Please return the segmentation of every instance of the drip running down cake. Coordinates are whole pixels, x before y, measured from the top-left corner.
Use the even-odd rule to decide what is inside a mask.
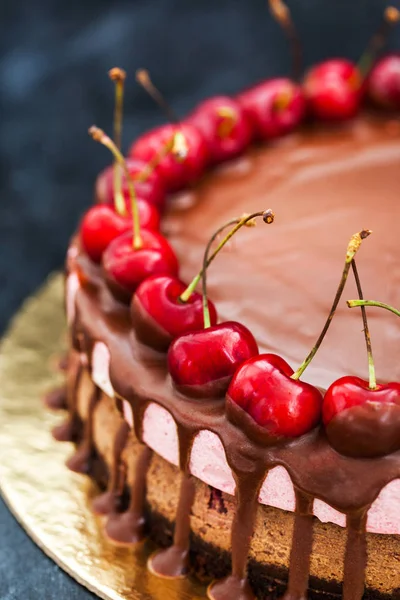
[[[400,323],[393,314],[378,307],[364,310],[347,307],[345,300],[367,296],[400,307],[399,219],[400,170],[399,57],[391,56],[377,63],[364,85],[356,66],[345,60],[329,61],[311,70],[301,86],[288,78],[264,82],[234,98],[222,96],[207,100],[179,124],[168,124],[141,136],[132,146],[125,163],[117,146],[99,128],[90,133],[113,152],[116,163],[100,174],[96,184],[96,204],[86,213],[68,251],[66,266],[66,309],[70,338],[65,393],[51,397],[53,406],[68,408],[68,417],[54,432],[55,438],[77,444],[68,468],[91,476],[101,488],[92,509],[104,517],[104,534],[118,544],[134,544],[149,535],[160,547],[149,559],[148,567],[155,577],[183,577],[190,571],[211,582],[207,593],[211,600],[338,598],[348,600],[400,598],[400,383],[400,365]],[[122,90],[124,73],[113,69],[117,92]],[[138,77],[151,94],[155,92],[147,73]],[[371,100],[389,110],[371,109]],[[387,75],[389,61],[398,66]]]

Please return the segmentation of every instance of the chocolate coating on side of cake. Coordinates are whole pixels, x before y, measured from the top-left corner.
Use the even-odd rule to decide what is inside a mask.
[[[235,498],[215,489],[194,478],[196,485],[196,496],[191,512],[192,530],[190,548],[190,568],[204,581],[229,575],[231,562],[230,545],[230,531],[235,510]],[[287,579],[290,548],[295,514],[263,505],[259,505],[248,565],[249,579],[257,597],[276,599],[284,592]],[[115,438],[120,451],[120,472],[125,472],[126,479],[133,481],[142,447],[137,442],[116,408],[115,400],[103,394],[94,416],[94,443],[90,474],[103,489],[109,489],[113,473],[114,449],[109,442]],[[162,548],[169,547],[173,542],[174,524],[178,515],[180,470],[154,453],[147,477],[146,517],[147,523],[147,534]],[[313,600],[337,600],[340,596],[343,573],[342,558],[345,546],[346,530],[331,523],[323,523],[313,518],[314,542],[310,573],[308,597]],[[369,556],[365,600],[392,600],[400,598],[400,591],[396,555],[399,546],[396,536],[367,533]],[[78,411],[83,420],[87,414],[93,387],[87,372],[78,391]],[[129,488],[123,488],[114,496],[112,504],[107,504],[105,513],[126,511],[129,504]],[[109,497],[107,491],[93,500],[96,510],[99,501]],[[119,435],[123,426],[125,441],[121,448]]]

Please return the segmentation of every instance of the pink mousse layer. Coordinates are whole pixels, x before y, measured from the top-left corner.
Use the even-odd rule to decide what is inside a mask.
[[[224,448],[218,436],[208,430],[202,430],[195,438],[192,449],[189,467],[192,474],[205,483],[231,495],[235,495],[235,483],[232,472],[226,460]],[[146,444],[167,461],[177,466],[179,462],[179,454],[177,428],[171,414],[156,403],[150,403],[145,412],[143,427],[143,439]],[[400,499],[400,478],[388,484],[380,493],[368,512],[367,530],[372,533],[400,535],[400,514],[398,510]],[[260,503],[293,512],[295,508],[294,489],[289,475],[284,467],[277,466],[268,473],[262,486],[259,497]],[[113,397],[114,393],[109,376],[110,353],[104,343],[99,342],[94,345],[92,360],[92,379],[108,396]],[[314,514],[322,522],[331,522],[344,527],[346,516],[317,498],[314,502]],[[68,323],[73,319],[75,294],[80,284],[72,273],[67,279],[67,313]],[[124,417],[132,428],[133,418],[132,410],[128,402],[123,402]]]

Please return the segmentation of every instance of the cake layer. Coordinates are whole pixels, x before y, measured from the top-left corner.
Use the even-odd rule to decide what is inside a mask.
[[[235,500],[229,495],[214,489],[196,478],[196,492],[191,514],[192,546],[192,565],[196,566],[198,574],[208,577],[222,577],[230,571],[230,540],[232,520],[235,512]],[[291,546],[294,517],[292,513],[261,505],[258,510],[255,531],[250,551],[249,569],[251,582],[259,598],[273,598],[284,589]],[[310,598],[333,598],[340,593],[340,585],[343,575],[343,555],[346,533],[342,528],[331,524],[323,524],[314,518],[314,542],[311,560]],[[164,545],[170,542],[177,511],[181,473],[177,468],[154,453],[147,477],[147,500],[151,513],[149,523],[152,529],[152,536]],[[367,588],[365,599],[400,599],[400,577],[398,567],[398,541],[396,537],[368,534],[369,557],[366,578]],[[113,461],[113,442],[123,419],[115,405],[115,400],[103,393],[93,412],[93,439],[96,450],[95,455],[103,464],[103,473],[111,472]],[[137,467],[138,457],[142,448],[131,429],[121,461],[126,465],[126,481],[133,481]],[[93,388],[89,371],[85,368],[77,393],[77,407],[81,419],[87,423]],[[330,594],[320,594],[322,589]],[[79,362],[79,357],[75,357],[75,363]]]

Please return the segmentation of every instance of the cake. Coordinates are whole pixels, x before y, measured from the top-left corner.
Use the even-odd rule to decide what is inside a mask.
[[[66,263],[66,309],[70,338],[64,394],[53,398],[53,406],[67,407],[68,419],[54,431],[56,439],[74,441],[77,450],[67,463],[71,469],[90,475],[101,488],[92,508],[104,517],[104,533],[117,544],[134,544],[149,535],[161,548],[149,559],[148,568],[159,577],[181,577],[190,571],[211,582],[208,597],[218,600],[337,598],[348,600],[400,598],[400,385],[365,387],[368,399],[343,407],[327,420],[327,398],[345,375],[353,382],[369,373],[360,313],[341,303],[320,350],[305,374],[307,384],[295,381],[307,411],[314,411],[305,425],[293,411],[294,429],[278,429],[247,404],[233,401],[239,375],[264,359],[288,387],[295,382],[280,364],[299,365],[312,348],[332,304],[349,238],[369,226],[374,236],[363,244],[358,263],[365,294],[400,306],[398,240],[400,177],[400,122],[398,114],[370,109],[364,85],[348,86],[349,75],[356,68],[346,61],[330,61],[310,74],[304,87],[286,79],[263,83],[235,99],[223,97],[207,101],[184,122],[161,127],[134,142],[127,163],[141,200],[142,242],[157,253],[151,266],[132,249],[135,239],[115,211],[105,227],[102,212],[114,198],[114,166],[97,179],[95,211],[71,240]],[[165,314],[146,313],[145,294],[136,292],[148,281],[165,278],[189,282],[202,266],[205,246],[217,228],[230,220],[271,207],[275,214],[274,225],[242,229],[207,269],[211,324],[198,336],[196,315],[183,332],[175,333],[175,312],[165,325]],[[368,311],[378,382],[400,382],[399,352],[400,328],[393,315],[376,308]],[[207,332],[218,331],[216,311],[224,333],[228,330],[233,368],[204,381],[204,374],[215,368],[214,343]],[[187,337],[199,344],[194,382],[180,380],[187,346]],[[348,96],[329,97],[329,85],[318,92],[319,81],[326,81],[327,63]],[[146,212],[149,203],[161,211],[166,187],[168,198],[161,218],[162,241],[153,242],[159,213]],[[359,290],[349,276],[344,298],[357,298]],[[107,136],[95,129],[93,137],[108,144]],[[283,396],[284,421],[291,410],[285,403],[291,392]],[[269,404],[282,395],[276,383]],[[122,187],[123,198],[129,198],[126,178]],[[386,397],[370,402],[368,393]],[[373,76],[369,87],[378,98]],[[236,352],[245,337],[243,354]],[[202,303],[201,294],[192,303]]]

